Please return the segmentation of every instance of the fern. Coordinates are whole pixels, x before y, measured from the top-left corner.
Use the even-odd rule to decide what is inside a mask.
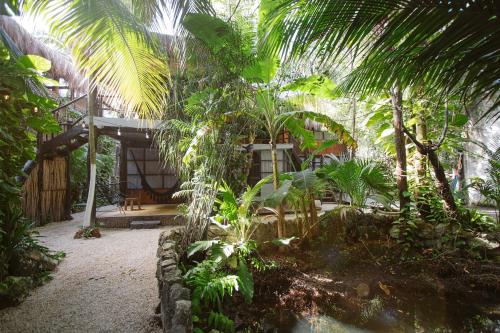
[[[212,328],[225,333],[231,333],[235,332],[234,322],[221,312],[215,312],[211,311],[208,318],[208,325]]]
[[[205,260],[187,272],[185,276],[186,283],[190,286],[194,288],[193,299],[195,302],[202,301],[208,306],[216,306],[220,307],[223,299],[226,294],[232,296],[234,291],[239,291],[239,280],[238,276],[229,274],[219,270],[221,265],[217,262],[210,260]]]

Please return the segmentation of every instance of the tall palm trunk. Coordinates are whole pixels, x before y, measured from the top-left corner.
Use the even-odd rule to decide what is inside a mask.
[[[445,208],[448,212],[453,218],[457,218],[459,214],[452,191],[442,165],[439,160],[438,156],[435,150],[429,148],[427,155],[430,162],[433,168],[435,175],[435,181],[438,191],[442,198],[444,202]]]
[[[425,194],[421,193],[421,188],[427,186],[427,155],[422,153],[417,149],[415,156],[415,163],[417,174],[417,188],[415,194],[417,203],[417,208],[422,218],[426,219],[429,215],[431,211],[430,205],[426,201]],[[422,108],[417,116],[416,129],[416,136],[419,141],[427,145],[427,130],[426,117],[423,109]]]
[[[274,191],[278,190],[279,186],[279,173],[277,153],[277,148],[275,138],[272,138],[270,142],[271,148],[272,167],[273,173],[273,181]],[[283,205],[279,204],[277,208],[278,214],[277,219],[278,238],[282,238],[285,234],[284,225],[284,212]]]
[[[89,123],[88,150],[90,165],[90,172],[87,201],[86,207],[83,220],[83,227],[89,227],[95,225],[95,217],[94,213],[95,197],[96,175],[96,137],[94,124],[93,117],[96,112],[97,104],[97,91],[95,87],[88,93],[88,119]]]
[[[433,169],[435,177],[435,183],[439,194],[443,200],[445,208],[447,212],[450,216],[454,218],[458,218],[459,214],[452,191],[442,165],[436,152],[436,148],[428,144],[426,145],[416,139],[406,128],[404,129],[408,136],[415,144],[420,154],[426,155]]]
[[[398,84],[396,84],[391,91],[391,98],[393,109],[393,122],[397,163],[396,164],[396,173],[400,207],[400,211],[403,216],[407,214],[407,207],[410,203],[410,199],[408,195],[407,166],[405,142],[403,128],[402,99],[402,93]]]

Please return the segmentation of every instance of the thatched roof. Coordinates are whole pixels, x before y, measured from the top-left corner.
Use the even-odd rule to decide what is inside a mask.
[[[80,74],[71,58],[60,51],[50,47],[39,40],[28,32],[11,17],[0,15],[0,27],[12,40],[21,51],[24,54],[32,54],[41,56],[51,61],[52,67],[48,74],[51,78],[56,79],[62,78],[69,83],[68,84],[71,89],[77,91],[86,91],[87,87],[87,80]]]

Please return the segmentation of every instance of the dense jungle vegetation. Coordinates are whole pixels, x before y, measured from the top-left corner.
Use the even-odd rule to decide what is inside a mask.
[[[185,230],[179,240],[185,284],[191,288],[195,333],[213,329],[224,332],[265,330],[264,313],[275,309],[301,318],[319,314],[382,332],[388,327],[376,320],[386,305],[397,310],[395,331],[410,328],[419,331],[436,329],[489,331],[499,315],[478,311],[470,313],[464,310],[445,323],[429,323],[403,307],[414,299],[400,290],[408,288],[421,298],[425,290],[467,303],[475,296],[478,304],[494,304],[499,291],[500,149],[471,139],[472,128],[494,124],[499,118],[500,37],[499,4],[495,1],[388,1],[292,0],[88,1],[39,1],[7,2],[2,14],[29,12],[46,18],[52,35],[61,41],[93,88],[98,87],[121,101],[127,116],[163,121],[153,138],[165,163],[174,166],[182,180],[181,188],[175,195],[186,218]],[[30,222],[22,217],[20,189],[24,162],[36,159],[36,135],[58,132],[58,126],[49,112],[58,104],[41,93],[51,63],[35,55],[15,56],[4,41],[0,49],[1,174],[0,211],[0,294],[12,290],[14,270],[30,250],[50,254],[34,240]],[[268,143],[272,173],[255,182],[250,180],[255,143]],[[75,181],[73,192],[83,200],[86,190],[85,147],[73,152]],[[293,138],[304,155],[299,158],[290,156],[292,170],[284,170],[278,163],[283,132]],[[112,142],[101,142],[98,166],[101,178],[110,179],[115,161]],[[488,162],[483,177],[464,178],[464,156]],[[327,157],[329,162],[317,167],[313,158],[334,145],[344,145],[345,155]],[[495,218],[470,205],[469,193],[480,192],[482,204],[496,210]],[[168,20],[176,36],[167,47],[160,41],[161,25]],[[317,204],[333,194],[334,209],[325,213]],[[328,133],[328,139],[318,142],[312,127]],[[344,288],[320,282],[346,280]],[[272,191],[265,193],[262,188],[272,184]],[[279,327],[280,319],[268,319]]]

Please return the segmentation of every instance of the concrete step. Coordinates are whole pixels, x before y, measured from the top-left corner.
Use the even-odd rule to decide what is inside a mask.
[[[151,220],[143,221],[135,220],[137,221],[132,221],[130,224],[130,229],[152,229],[156,228],[161,225],[160,220]]]

